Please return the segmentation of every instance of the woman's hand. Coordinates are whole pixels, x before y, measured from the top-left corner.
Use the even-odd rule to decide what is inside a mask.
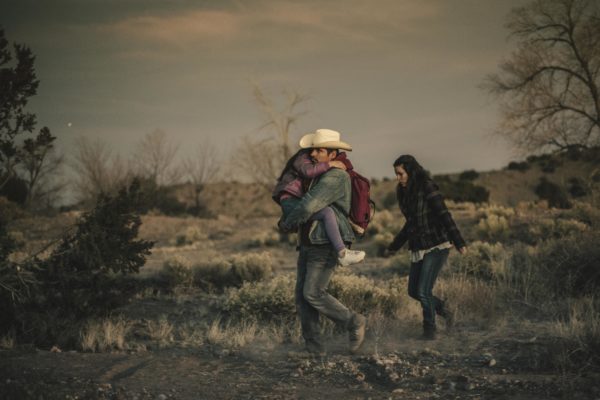
[[[347,170],[346,166],[343,162],[334,160],[328,162],[330,168],[338,168],[343,170]]]
[[[467,252],[467,247],[465,246],[458,249],[458,251],[462,254],[460,255],[465,255]]]

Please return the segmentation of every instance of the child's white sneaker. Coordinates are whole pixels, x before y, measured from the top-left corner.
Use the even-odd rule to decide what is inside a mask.
[[[347,266],[358,263],[364,259],[366,254],[364,251],[359,251],[347,249],[345,249],[344,252],[343,256],[339,257],[338,256],[338,261],[341,266]]]

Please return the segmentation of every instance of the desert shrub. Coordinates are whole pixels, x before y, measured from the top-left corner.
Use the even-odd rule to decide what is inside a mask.
[[[563,340],[559,343],[560,348],[554,354],[559,353],[559,356],[554,361],[561,370],[574,370],[578,369],[583,365],[591,365],[600,366],[600,303],[596,297],[592,296],[585,296],[585,297],[568,301],[568,313],[565,317],[561,318],[553,325],[552,333]]]
[[[477,207],[477,216],[481,218],[486,218],[492,215],[500,217],[509,218],[515,215],[515,209],[510,207],[506,207],[499,205],[493,204],[489,204],[491,205],[486,205],[482,207]]]
[[[148,338],[159,343],[159,345],[163,345],[167,343],[172,342],[174,338],[173,333],[174,328],[165,315],[161,315],[158,320],[150,320],[146,321],[145,328],[146,333]]]
[[[386,261],[385,266],[393,270],[395,274],[402,276],[403,275],[408,275],[410,270],[411,263],[410,256],[410,252],[406,251],[401,251],[391,257]]]
[[[555,172],[556,168],[556,166],[554,163],[550,162],[546,162],[541,164],[541,168],[542,172],[547,173],[551,173]]]
[[[338,299],[349,308],[360,313],[368,313],[376,311],[382,312],[385,316],[392,317],[400,310],[407,299],[405,294],[406,288],[394,280],[381,287],[381,285],[376,285],[373,280],[365,277],[352,274],[335,274],[332,278],[328,289],[330,294]]]
[[[503,241],[507,239],[510,232],[509,223],[506,217],[492,214],[484,218],[480,219],[477,226],[477,232],[483,239],[491,241]]]
[[[469,252],[463,255],[456,255],[453,253],[450,259],[450,265],[452,270],[457,272],[462,275],[479,278],[485,280],[492,280],[494,277],[505,273],[506,266],[507,254],[505,247],[500,243],[491,244],[486,242],[476,241],[469,245]]]
[[[250,248],[273,246],[280,244],[280,237],[279,233],[271,230],[259,233],[252,238],[247,241],[246,246]]]
[[[561,208],[570,208],[571,204],[567,198],[566,194],[563,188],[554,183],[547,180],[546,178],[542,177],[537,185],[534,190],[535,194],[542,200],[547,200],[550,207]]]
[[[540,218],[531,223],[529,227],[529,233],[532,238],[537,239],[534,241],[539,242],[548,239],[559,239],[588,230],[588,226],[582,222],[573,219],[553,218]]]
[[[501,313],[498,302],[499,296],[497,288],[493,283],[471,278],[467,276],[458,274],[454,274],[438,280],[435,291],[436,295],[447,300],[447,306],[455,313],[455,317],[457,321],[463,322],[467,321],[471,324],[476,324],[483,328],[488,328]]]
[[[384,210],[388,210],[397,208],[398,204],[396,195],[395,191],[389,191],[383,198],[381,203]]]
[[[174,243],[178,246],[182,246],[192,244],[199,242],[204,241],[208,239],[208,234],[201,229],[200,227],[196,226],[189,226],[182,232],[177,235]]]
[[[278,320],[284,323],[290,323],[294,321],[296,316],[294,298],[295,278],[293,274],[286,274],[277,276],[271,280],[256,282],[246,282],[239,288],[227,290],[225,302],[221,305],[222,310],[231,318],[240,320],[249,319],[255,319],[259,321],[267,321]]]
[[[479,173],[476,171],[472,169],[470,170],[466,170],[460,173],[459,178],[459,180],[470,181],[477,179],[479,177]]]
[[[559,216],[565,219],[570,219],[581,222],[595,229],[600,228],[600,209],[588,203],[582,202],[574,202],[573,207],[567,210],[562,210]]]
[[[374,234],[390,232],[395,234],[401,229],[405,221],[403,216],[399,215],[395,215],[388,210],[384,210],[386,209],[376,212],[374,216],[367,229],[369,234]]]
[[[555,296],[579,296],[587,294],[594,294],[600,287],[600,271],[598,267],[600,263],[600,232],[581,232],[557,239],[551,239],[539,245],[535,261],[540,271],[539,278],[545,282],[546,286],[550,289],[548,293]]]
[[[588,193],[584,183],[579,178],[573,177],[569,179],[568,184],[569,182],[568,191],[569,193],[572,197],[577,198],[586,196]]]
[[[507,165],[507,170],[515,170],[517,171],[524,172],[530,169],[530,166],[529,162],[525,161],[520,162],[512,161]]]
[[[5,197],[0,195],[0,224],[4,224],[8,223],[8,221],[22,217],[25,215],[25,211],[18,204],[13,202],[9,200]]]
[[[446,198],[459,202],[469,202],[478,203],[487,202],[489,198],[489,192],[485,187],[474,184],[470,181],[460,180],[456,182],[448,181],[437,181],[440,187],[440,189]]]
[[[394,234],[388,231],[384,232],[378,233],[374,236],[373,240],[374,252],[376,256],[382,256],[387,248],[394,238]]]
[[[131,328],[131,323],[121,318],[115,319],[106,319],[98,321],[96,320],[88,321],[84,326],[80,334],[80,339],[79,346],[83,351],[100,352],[115,350],[124,350],[126,347],[126,337]]]
[[[168,286],[172,287],[179,286],[192,286],[194,279],[194,273],[191,262],[184,257],[176,255],[176,256],[166,260],[160,273],[162,279],[167,282]]]
[[[240,287],[245,282],[254,282],[263,280],[272,275],[272,257],[267,251],[262,253],[257,253],[237,254],[227,258],[216,258],[194,266],[194,282],[198,285],[209,290],[216,289],[221,290],[227,287]]]

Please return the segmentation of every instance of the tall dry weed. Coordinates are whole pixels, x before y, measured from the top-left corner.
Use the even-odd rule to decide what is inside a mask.
[[[120,318],[115,319],[93,320],[84,325],[84,327],[80,334],[80,346],[83,351],[100,352],[104,352],[112,350],[124,350],[126,347],[126,338],[132,326],[130,322]]]

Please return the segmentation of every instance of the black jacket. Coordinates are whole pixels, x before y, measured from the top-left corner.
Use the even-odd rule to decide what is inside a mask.
[[[406,219],[405,225],[397,235],[387,249],[392,251],[396,251],[400,249],[408,239],[410,251],[425,250],[431,248],[447,241],[450,241],[458,249],[465,246],[465,242],[462,237],[446,205],[437,185],[432,181],[428,179],[422,189],[418,191],[417,200],[411,204],[403,206],[398,195],[398,200],[400,208]]]

